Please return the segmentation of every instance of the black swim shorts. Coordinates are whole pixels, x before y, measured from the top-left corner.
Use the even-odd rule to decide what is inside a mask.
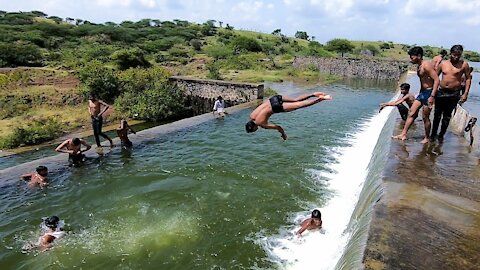
[[[276,113],[285,112],[283,106],[283,102],[282,97],[281,95],[277,95],[275,96],[274,96],[269,99],[272,109],[273,113]]]

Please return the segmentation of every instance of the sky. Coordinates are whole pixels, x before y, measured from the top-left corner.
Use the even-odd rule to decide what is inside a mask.
[[[0,10],[11,12],[39,10],[51,16],[78,18],[96,23],[131,21],[136,21],[147,18],[164,21],[177,19],[200,23],[211,19],[229,24],[235,28],[269,33],[279,28],[284,35],[293,36],[298,31],[306,31],[309,36],[315,36],[315,40],[324,43],[334,38],[344,38],[352,40],[391,41],[397,43],[438,46],[449,49],[452,45],[462,44],[465,50],[480,51],[480,0],[269,0],[119,0],[0,0]]]

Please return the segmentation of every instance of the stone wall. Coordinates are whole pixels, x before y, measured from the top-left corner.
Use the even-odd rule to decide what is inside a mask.
[[[197,115],[212,111],[213,106],[215,101],[218,96],[222,96],[225,101],[226,106],[228,107],[252,101],[263,98],[264,90],[264,84],[256,84],[238,83],[215,80],[207,80],[176,76],[174,76],[169,79],[177,84],[177,85],[185,90],[189,98],[189,106],[191,107],[193,115]]]
[[[293,67],[304,68],[312,66],[317,68],[321,73],[346,77],[351,78],[377,79],[398,80],[403,72],[407,71],[408,66],[408,62],[388,60],[368,59],[336,58],[306,57],[296,57],[293,63]]]

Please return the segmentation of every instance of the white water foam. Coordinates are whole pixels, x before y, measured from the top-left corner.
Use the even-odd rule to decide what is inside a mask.
[[[328,188],[333,191],[333,196],[323,208],[317,208],[322,211],[323,228],[320,230],[304,232],[302,237],[295,236],[295,232],[299,229],[299,225],[302,220],[310,216],[310,212],[295,213],[292,222],[296,226],[282,227],[278,235],[260,237],[257,241],[268,252],[270,259],[282,269],[307,269],[313,267],[317,269],[334,269],[350,237],[350,233],[345,231],[348,225],[368,172],[368,165],[381,132],[393,108],[387,107],[380,113],[360,125],[359,130],[349,141],[351,146],[341,148],[331,149],[333,153],[340,153],[336,157],[338,162],[329,165],[328,171],[333,173],[326,173],[314,170],[309,170],[316,181],[323,181],[328,178]]]

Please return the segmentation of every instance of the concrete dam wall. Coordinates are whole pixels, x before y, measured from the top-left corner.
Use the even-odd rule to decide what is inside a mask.
[[[225,101],[226,106],[229,107],[263,98],[264,90],[264,84],[253,84],[212,80],[197,79],[185,77],[174,76],[169,79],[175,83],[180,87],[184,89],[188,97],[188,105],[191,107],[193,115],[198,115],[212,111],[213,106],[215,101],[218,96],[222,96]]]
[[[408,70],[408,62],[400,61],[383,60],[373,59],[334,58],[316,57],[296,57],[293,62],[293,66],[299,68],[315,67],[322,73],[350,78],[376,79],[395,80],[399,80],[402,73]]]

